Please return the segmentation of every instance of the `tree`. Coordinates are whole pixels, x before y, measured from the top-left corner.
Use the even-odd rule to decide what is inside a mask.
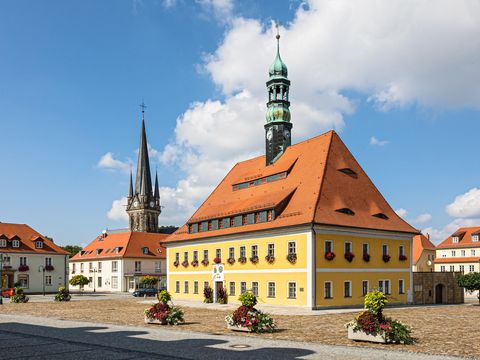
[[[177,230],[178,228],[178,227],[171,225],[167,225],[169,226],[160,226],[159,229],[159,233],[170,234],[171,234]]]
[[[479,292],[477,296],[479,300],[479,304],[480,302],[480,273],[476,272],[472,272],[472,273],[465,274],[460,276],[457,280],[459,286],[470,292],[479,291]]]
[[[158,283],[159,280],[158,277],[146,275],[146,276],[143,277],[140,282],[145,286],[154,288],[153,287]]]
[[[70,256],[68,257],[72,257],[73,256],[82,250],[82,248],[81,246],[73,245],[67,245],[63,247],[62,248],[62,249],[70,253]]]
[[[80,288],[82,288],[90,282],[88,278],[82,275],[76,275],[69,280],[70,285],[75,286],[80,286]]]

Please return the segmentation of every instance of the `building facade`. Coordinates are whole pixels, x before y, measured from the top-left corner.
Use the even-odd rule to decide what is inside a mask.
[[[161,212],[158,178],[156,174],[154,187],[152,187],[151,175],[146,136],[144,112],[145,107],[142,103],[142,120],[136,177],[134,186],[131,172],[126,209],[129,219],[129,229],[117,231],[105,231],[82,250],[70,259],[69,278],[80,274],[85,276],[91,281],[83,290],[90,291],[110,291],[117,292],[133,291],[142,286],[140,282],[143,277],[148,275],[158,277],[158,287],[166,287],[166,252],[161,243],[169,235],[160,233],[159,222],[159,216]]]
[[[70,259],[69,272],[69,278],[82,274],[90,280],[89,284],[82,289],[86,291],[95,291],[122,292],[133,291],[141,286],[141,280],[145,275],[159,277],[158,287],[166,287],[166,273],[165,250],[159,243],[167,238],[167,234],[149,233],[124,231],[120,232],[106,232],[100,235],[80,252]],[[71,286],[71,290],[79,288]]]
[[[434,272],[434,264],[436,252],[436,247],[430,240],[428,235],[419,234],[413,237],[413,262],[412,271],[417,272]]]
[[[277,46],[277,55],[269,71],[267,112],[265,130],[266,155],[237,163],[190,219],[166,240],[168,288],[177,299],[203,300],[203,289],[207,286],[213,287],[216,298],[220,288],[225,288],[232,303],[245,291],[254,292],[261,304],[300,306],[315,308],[359,305],[363,303],[363,295],[372,288],[379,288],[389,295],[392,303],[406,303],[412,300],[412,236],[418,232],[395,213],[368,177],[336,133],[332,131],[291,146],[291,124],[287,67],[282,61]]]
[[[68,287],[68,278],[67,274],[69,253],[65,251],[54,243],[51,239],[42,235],[27,225],[21,224],[0,223],[0,253],[2,270],[1,285],[2,289],[7,289],[17,286],[23,288],[25,293],[52,293],[57,292],[58,288],[62,286]]]

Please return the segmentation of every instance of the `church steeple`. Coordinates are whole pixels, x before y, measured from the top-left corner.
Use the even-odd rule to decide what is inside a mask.
[[[289,92],[290,82],[288,79],[288,70],[280,55],[280,47],[279,43],[280,37],[277,24],[277,51],[275,59],[269,69],[269,79],[266,84],[268,91],[268,97],[266,117],[266,123],[264,126],[266,134],[266,166],[271,165],[284,153],[287,147],[291,145],[291,130],[293,126],[290,121],[289,98]]]
[[[148,153],[148,146],[145,125],[145,120],[144,115],[146,106],[142,103],[142,120],[136,177],[135,184],[135,189],[133,192],[132,173],[130,173],[130,180],[128,201],[126,210],[129,216],[130,224],[130,230],[134,232],[158,232],[158,218],[161,212],[160,201],[158,190],[158,180],[156,176],[155,191],[152,187],[152,183],[149,158]]]

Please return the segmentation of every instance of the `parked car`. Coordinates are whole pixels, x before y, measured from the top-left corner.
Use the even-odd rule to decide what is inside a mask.
[[[158,290],[154,288],[142,288],[144,289],[139,289],[135,290],[132,294],[134,297],[153,296],[157,296]]]
[[[5,297],[10,297],[14,295],[14,289],[12,288],[8,288],[10,289],[6,289],[2,291],[2,296]]]

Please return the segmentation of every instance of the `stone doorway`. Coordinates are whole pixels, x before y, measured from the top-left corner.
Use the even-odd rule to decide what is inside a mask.
[[[444,290],[445,288],[443,284],[437,284],[435,287],[435,304],[443,304],[444,302]]]

